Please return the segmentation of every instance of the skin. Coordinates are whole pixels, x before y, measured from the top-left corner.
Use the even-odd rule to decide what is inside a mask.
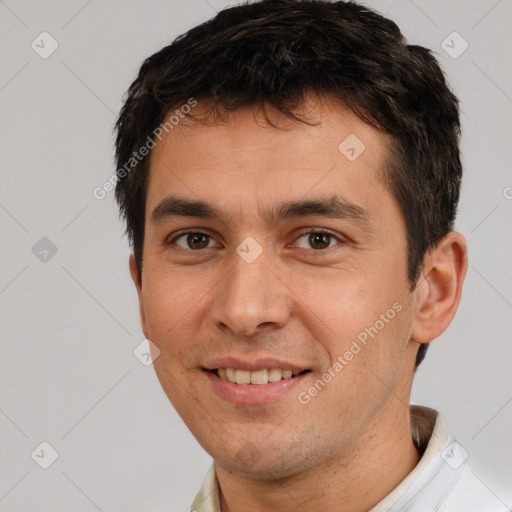
[[[332,511],[367,512],[398,485],[420,460],[411,438],[408,405],[418,347],[441,334],[455,315],[467,266],[466,245],[463,236],[452,231],[425,258],[419,285],[411,292],[407,276],[407,254],[404,222],[396,202],[379,177],[388,156],[389,137],[375,130],[333,99],[309,97],[305,104],[310,120],[321,121],[315,127],[295,122],[268,108],[266,112],[276,128],[266,125],[261,108],[238,109],[226,121],[204,126],[185,119],[152,149],[147,196],[142,278],[131,255],[130,271],[139,296],[143,333],[161,350],[153,365],[164,391],[196,439],[213,458],[220,486],[222,511]],[[250,358],[273,356],[312,370],[300,386],[273,403],[261,405],[235,405],[218,396],[201,369],[213,358],[232,355]],[[335,193],[368,212],[368,222],[315,215],[270,223],[259,214],[284,201],[331,197]],[[306,406],[296,396],[311,387],[348,349],[360,333],[374,324],[397,302],[402,308]],[[222,219],[173,217],[152,223],[151,212],[169,194],[215,203],[223,212]],[[367,147],[352,163],[337,148],[349,134],[355,134]],[[250,265],[234,250],[248,236],[252,236],[264,250]],[[167,245],[187,227],[210,236],[199,240],[205,249],[187,243],[187,235]],[[335,236],[314,242],[307,235],[323,227]],[[207,106],[200,102],[194,113]]]

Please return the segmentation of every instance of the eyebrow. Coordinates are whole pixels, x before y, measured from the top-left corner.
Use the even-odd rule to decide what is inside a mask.
[[[352,220],[362,224],[370,224],[371,217],[368,211],[357,205],[341,197],[335,195],[328,198],[320,198],[308,200],[286,202],[272,207],[261,216],[269,223],[278,223],[284,220],[317,215],[335,218]],[[186,198],[174,196],[167,196],[156,206],[151,215],[151,223],[158,223],[176,217],[188,217],[213,219],[217,218],[221,219],[225,217],[215,205],[201,200],[191,200]]]

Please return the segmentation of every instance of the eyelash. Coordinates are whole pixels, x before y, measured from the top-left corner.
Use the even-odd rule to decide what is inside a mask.
[[[321,234],[328,235],[335,239],[340,243],[346,242],[341,237],[328,230],[320,228],[315,229],[311,229],[308,231],[303,232],[298,235],[297,239],[299,239],[306,235],[313,234]],[[207,233],[202,232],[194,229],[190,229],[181,232],[171,240],[167,241],[165,245],[176,245],[175,242],[182,237],[192,234],[197,234],[204,235],[209,238],[213,240],[213,237]],[[329,247],[322,249],[310,249],[312,251],[317,252],[321,252],[326,251],[334,247],[339,244],[335,244],[337,245]],[[195,250],[191,249],[185,249],[183,250],[188,250],[191,252],[200,252],[210,247],[205,247],[207,248]],[[303,250],[308,250],[308,249],[304,249],[300,248]],[[179,249],[183,249],[182,247]]]

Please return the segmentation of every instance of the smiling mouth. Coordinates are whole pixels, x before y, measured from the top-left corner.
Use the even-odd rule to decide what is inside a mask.
[[[292,379],[298,376],[311,371],[309,369],[301,371],[274,368],[252,371],[230,368],[217,368],[219,369],[209,370],[223,380],[236,384],[245,385],[264,385],[270,383],[277,382],[281,380]]]

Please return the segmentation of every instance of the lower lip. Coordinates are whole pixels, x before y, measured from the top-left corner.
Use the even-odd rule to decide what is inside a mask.
[[[232,383],[218,377],[216,373],[205,370],[203,372],[218,394],[224,399],[237,405],[255,405],[276,402],[302,382],[311,372],[304,373],[292,378],[285,379],[275,382],[260,385]]]

